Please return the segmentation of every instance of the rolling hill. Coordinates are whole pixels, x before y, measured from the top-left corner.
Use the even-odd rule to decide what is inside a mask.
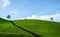
[[[60,22],[45,21],[45,20],[32,20],[32,19],[29,19],[28,20],[26,19],[26,20],[13,20],[13,21],[16,25],[23,27],[25,29],[29,30],[30,31],[39,35],[41,35],[42,37],[60,37]],[[3,36],[7,36],[7,35],[15,36],[16,35],[17,36],[17,35],[24,35],[24,37],[28,37],[29,36],[32,37],[32,35],[27,32],[23,31],[22,29],[20,29],[14,26],[8,21],[4,19],[0,18],[0,37],[2,34]],[[31,35],[31,36],[30,35]]]

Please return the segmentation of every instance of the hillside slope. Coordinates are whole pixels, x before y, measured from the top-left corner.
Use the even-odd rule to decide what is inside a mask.
[[[49,21],[39,20],[16,20],[18,21],[13,21],[20,26],[24,27],[26,29],[36,33],[37,34],[42,34],[43,36],[50,37],[60,37],[60,28],[59,30],[60,26],[60,23],[56,22]]]
[[[35,33],[43,36],[44,37],[60,37],[60,28],[59,30],[60,26],[60,23],[56,22],[47,21],[39,20],[14,20],[16,21],[12,21],[19,26],[23,27],[23,28]],[[0,34],[19,34],[30,35],[30,34],[14,26],[8,21],[0,18]]]
[[[13,25],[8,21],[4,19],[0,18],[0,37],[2,34],[2,36],[6,35],[10,35],[10,33],[13,37],[14,34],[21,35],[19,34],[23,35],[22,34],[24,35],[26,34],[30,35],[31,34],[27,33],[24,31],[18,28]]]

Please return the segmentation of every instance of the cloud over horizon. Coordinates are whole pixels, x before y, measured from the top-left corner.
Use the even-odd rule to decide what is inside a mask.
[[[59,18],[60,18],[60,14],[55,14],[51,15],[44,15],[40,16],[36,15],[33,15],[29,17],[21,18],[22,19],[34,19],[45,20],[50,20],[51,17],[54,18],[54,21],[60,21]]]

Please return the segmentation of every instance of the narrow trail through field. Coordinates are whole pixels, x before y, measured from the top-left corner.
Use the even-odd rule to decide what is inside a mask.
[[[42,36],[34,33],[30,31],[25,29],[22,27],[16,25],[13,21],[8,21],[11,23],[16,27],[23,30],[23,31],[27,32],[31,34],[35,37],[42,37]]]

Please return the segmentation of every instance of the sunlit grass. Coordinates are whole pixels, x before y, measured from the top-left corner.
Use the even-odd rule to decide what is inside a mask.
[[[35,33],[43,36],[44,37],[60,37],[60,28],[59,30],[60,26],[60,23],[56,22],[49,21],[39,20],[14,20],[16,21],[12,21],[19,26],[23,27],[23,28]],[[29,33],[22,30],[14,26],[8,21],[0,19],[0,34],[21,34],[28,35],[32,35],[30,34]],[[2,21],[2,22],[1,23],[1,21]]]

